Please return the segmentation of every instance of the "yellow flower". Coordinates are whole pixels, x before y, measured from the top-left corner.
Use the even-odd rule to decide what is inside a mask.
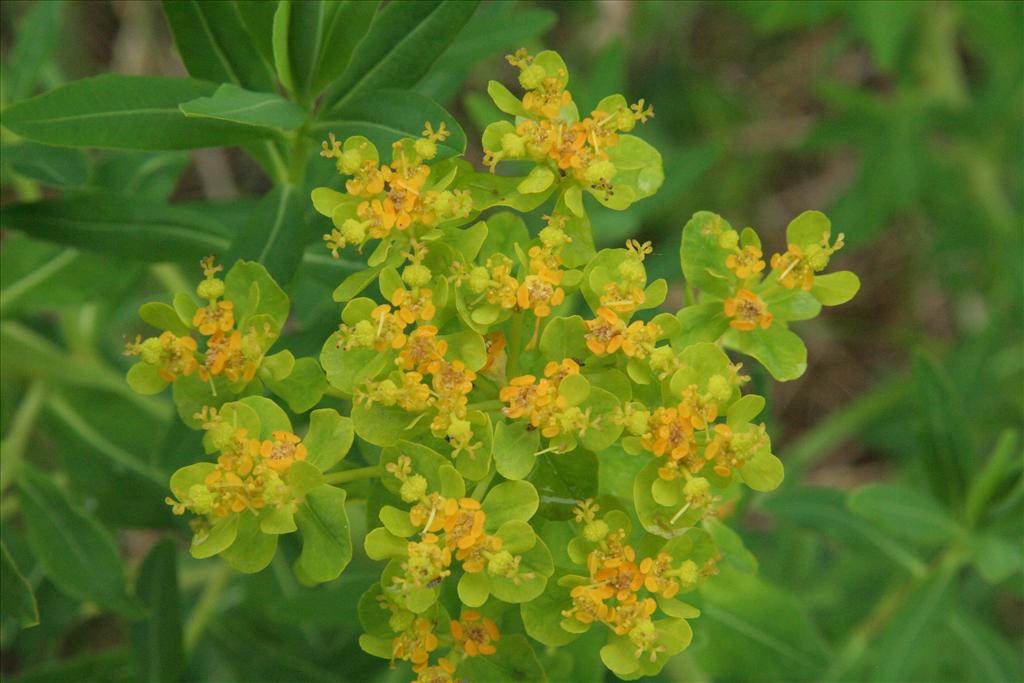
[[[218,332],[228,332],[234,327],[234,318],[233,314],[234,304],[229,301],[221,301],[197,309],[192,321],[193,326],[197,328],[200,333],[206,336],[212,335]]]
[[[727,267],[734,272],[737,277],[742,280],[746,279],[764,270],[765,266],[760,248],[753,245],[748,245],[741,248],[737,248],[736,252],[727,256],[726,261]]]
[[[490,655],[495,653],[496,649],[493,643],[500,640],[499,629],[491,619],[484,617],[478,612],[470,610],[462,611],[461,619],[451,621],[450,626],[452,635],[457,645],[470,657],[474,657],[478,655]]]
[[[724,300],[723,305],[726,316],[734,319],[729,322],[732,328],[742,331],[750,331],[757,328],[766,329],[771,325],[773,317],[762,300],[750,290],[744,288],[739,290],[736,296]]]
[[[581,623],[588,624],[606,619],[610,607],[603,602],[611,596],[610,590],[603,586],[595,587],[587,585],[581,585],[573,588],[570,593],[572,600],[572,608],[562,611],[562,616],[574,618]]]
[[[272,433],[273,440],[264,440],[260,447],[260,454],[267,466],[276,471],[281,472],[287,471],[295,461],[304,460],[309,452],[298,436],[289,432],[276,431]]]
[[[486,515],[481,509],[479,501],[471,498],[447,499],[442,511],[444,516],[443,527],[445,534],[445,543],[450,548],[467,549],[471,547],[482,538]]]
[[[681,590],[678,582],[671,576],[666,575],[673,569],[673,557],[667,553],[661,552],[654,558],[647,557],[643,559],[640,566],[640,570],[644,576],[644,584],[647,590],[653,593],[659,593],[666,599],[674,597]]]
[[[537,318],[542,318],[550,315],[553,307],[560,305],[566,296],[564,290],[556,286],[560,278],[548,273],[538,275],[528,275],[517,289],[516,301],[520,310],[532,310]]]
[[[621,320],[615,312],[608,308],[602,307],[597,310],[598,317],[593,320],[585,321],[588,331],[586,335],[586,344],[589,350],[597,355],[605,355],[613,353],[622,346],[623,338],[622,334],[626,327],[625,323]]]
[[[418,675],[414,683],[454,683],[455,680],[453,676],[456,669],[454,665],[448,660],[444,658],[439,658],[437,665],[424,668],[418,672]]]
[[[431,622],[424,618],[417,618],[407,630],[393,640],[392,658],[411,661],[415,672],[423,671],[427,666],[430,653],[437,649],[438,643],[438,638],[433,632]]]
[[[425,288],[421,288],[411,291],[402,288],[395,290],[390,299],[391,303],[397,310],[396,315],[407,324],[412,324],[418,320],[427,321],[433,318],[437,311],[432,300],[432,290]]]

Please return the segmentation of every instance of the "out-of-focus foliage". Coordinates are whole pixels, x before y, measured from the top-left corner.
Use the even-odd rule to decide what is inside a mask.
[[[641,93],[659,106],[644,134],[664,153],[666,181],[656,197],[593,221],[599,247],[634,237],[656,244],[646,263],[652,280],[676,269],[682,225],[700,207],[779,236],[788,219],[808,206],[826,211],[845,235],[864,288],[847,311],[806,325],[811,364],[804,378],[773,390],[767,375],[754,373],[754,390],[769,397],[768,417],[789,475],[782,489],[739,507],[730,521],[760,565],[725,568],[700,594],[703,628],[687,653],[668,664],[660,679],[703,681],[1011,681],[1024,679],[1022,417],[1024,372],[1022,202],[1024,143],[1024,5],[1012,2],[537,3],[482,5],[428,71],[409,69],[394,82],[482,124],[496,117],[482,91],[499,54],[542,35],[582,72],[573,93],[587,107],[605,92]],[[358,548],[343,580],[315,590],[297,583],[282,556],[262,574],[244,577],[170,553],[159,532],[177,524],[161,501],[168,475],[201,449],[197,434],[173,421],[170,404],[135,395],[123,383],[120,336],[141,331],[133,320],[140,302],[184,286],[176,269],[150,263],[225,250],[248,223],[276,163],[262,143],[245,143],[257,164],[237,152],[68,151],[12,139],[3,131],[1,164],[4,203],[64,195],[27,235],[17,210],[4,209],[0,277],[0,422],[2,426],[3,672],[14,680],[392,680],[388,668],[360,656],[354,587],[368,585],[378,572]],[[144,3],[2,3],[4,107],[70,80],[107,72],[184,76],[159,5]],[[337,311],[317,293],[340,272],[320,252],[294,255],[303,265],[292,288],[295,328],[287,332],[295,355],[315,355]],[[540,656],[551,680],[600,680],[603,671],[592,655],[602,644],[589,636]],[[116,574],[91,581],[79,572],[82,551],[102,566],[125,559],[131,592]],[[257,30],[267,19],[259,3],[239,2],[239,31]],[[72,549],[58,566],[36,562],[40,545],[62,543]],[[150,242],[110,238],[125,225],[150,227]],[[359,501],[348,503],[353,537],[366,532]],[[322,167],[310,163],[305,183],[322,185]],[[111,192],[140,198],[129,204],[95,198]],[[242,86],[264,77],[255,71],[237,74]],[[29,467],[61,472],[54,483]],[[668,299],[681,306],[687,293],[673,289]],[[282,555],[298,556],[298,547],[284,540]],[[182,252],[165,253],[168,232]],[[24,461],[18,488],[9,475]]]

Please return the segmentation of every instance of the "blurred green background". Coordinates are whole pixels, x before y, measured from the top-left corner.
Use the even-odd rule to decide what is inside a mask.
[[[705,590],[693,646],[664,670],[665,681],[1024,681],[1024,486],[1020,432],[1024,418],[1024,184],[1024,4],[1016,2],[526,2],[485,4],[418,87],[462,119],[472,142],[494,113],[484,91],[488,77],[513,78],[500,55],[522,43],[559,49],[573,73],[570,88],[584,109],[610,91],[653,102],[657,114],[643,134],[663,152],[667,181],[657,196],[619,214],[598,213],[594,231],[604,246],[635,237],[653,241],[652,276],[677,277],[668,305],[682,305],[677,251],[682,225],[695,210],[715,210],[736,226],[758,227],[770,252],[782,250],[785,223],[805,209],[823,209],[848,241],[835,266],[858,272],[864,288],[853,302],[804,327],[811,365],[803,378],[780,386],[754,370],[755,390],[770,397],[770,428],[788,473],[781,490],[746,501],[731,521],[761,566],[756,576],[727,570]],[[144,448],[146,462],[186,462],[197,437],[121,386],[120,338],[136,332],[135,309],[151,293],[178,286],[180,273],[32,240],[5,228],[0,256],[3,463],[22,457],[42,466],[57,466],[81,505],[119,532],[120,549],[132,567],[171,521],[158,486],[140,480],[129,464]],[[278,565],[254,577],[233,577],[211,563],[182,564],[181,584],[190,680],[403,680],[355,645],[354,599],[375,573],[364,557],[328,589],[304,590]],[[69,80],[104,72],[185,75],[158,2],[37,3],[8,1],[0,5],[3,58],[2,100],[5,106]],[[236,150],[92,154],[17,144],[3,133],[3,201],[55,196],[73,184],[80,192],[124,187],[153,200],[218,203],[203,208],[228,222],[270,186],[260,170]],[[7,680],[136,680],[130,624],[69,599],[43,578],[21,538],[18,501],[4,478],[1,508],[5,544],[36,590],[43,623],[25,631],[6,616],[2,626],[2,673]],[[582,681],[601,676],[595,640],[586,638],[558,652],[539,652],[554,680]],[[313,323],[337,317],[326,286],[310,279],[296,285],[313,303],[302,309],[295,344],[317,349],[323,336]]]

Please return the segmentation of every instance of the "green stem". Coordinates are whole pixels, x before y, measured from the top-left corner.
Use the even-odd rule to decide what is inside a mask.
[[[523,321],[523,313],[517,313],[512,316],[510,335],[508,346],[508,377],[514,377],[518,375],[519,357],[521,353],[521,344]]]
[[[42,380],[37,379],[31,382],[10,423],[9,428],[0,445],[0,491],[5,490],[13,483],[21,464],[28,441],[42,408],[46,394],[46,386]]]
[[[308,146],[307,131],[307,127],[304,126],[296,132],[292,142],[289,154],[289,168],[287,182],[296,188],[301,190],[304,184],[306,167],[306,153]]]
[[[208,624],[220,600],[222,593],[234,571],[225,562],[207,584],[189,617],[184,627],[184,645],[187,653],[193,652]]]
[[[374,477],[379,477],[383,475],[385,470],[381,464],[375,466],[371,466],[334,472],[324,475],[324,482],[333,485],[337,485]]]
[[[476,486],[472,492],[471,497],[477,500],[482,500],[495,476],[497,474],[495,469],[491,469],[488,475],[483,478]]]

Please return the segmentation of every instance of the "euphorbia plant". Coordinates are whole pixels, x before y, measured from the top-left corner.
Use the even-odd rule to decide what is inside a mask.
[[[226,271],[208,258],[195,297],[182,291],[171,305],[147,303],[140,314],[163,333],[127,346],[140,360],[128,373],[129,384],[146,394],[171,386],[181,419],[204,434],[207,456],[175,473],[170,483],[173,512],[192,515],[194,557],[221,556],[240,571],[259,572],[274,558],[279,536],[299,532],[303,545],[293,571],[307,585],[335,580],[353,555],[345,504],[347,485],[368,478],[369,531],[361,541],[370,558],[386,563],[358,604],[364,651],[393,662],[407,661],[420,681],[491,681],[510,669],[533,681],[543,677],[529,643],[561,647],[594,627],[607,634],[599,657],[621,679],[654,674],[691,642],[690,622],[701,614],[684,596],[718,573],[718,565],[743,548],[723,521],[744,490],[771,491],[783,480],[783,467],[758,416],[766,400],[747,391],[743,362],[752,357],[780,381],[795,379],[806,369],[806,348],[788,326],[852,298],[859,284],[852,272],[820,275],[842,243],[823,214],[810,210],[789,223],[786,251],[766,259],[753,229],[735,230],[719,215],[698,211],[682,229],[681,267],[695,298],[679,311],[663,310],[670,282],[648,280],[644,262],[653,245],[630,240],[624,248],[595,250],[588,212],[623,209],[657,192],[663,180],[661,155],[633,132],[654,110],[615,93],[582,117],[569,91],[569,72],[557,53],[519,51],[507,58],[519,71],[520,98],[493,80],[487,89],[496,106],[512,118],[490,124],[483,133],[484,171],[444,144],[450,133],[440,121],[425,121],[422,135],[381,150],[363,136],[325,140],[321,155],[346,178],[344,193],[324,186],[312,192],[313,206],[325,218],[326,249],[367,263],[333,290],[341,321],[316,359],[272,349],[288,318],[289,298],[259,263],[238,261]],[[369,467],[345,468],[344,459],[356,438]],[[319,406],[325,395],[344,399],[347,415]],[[520,214],[543,212],[540,229],[532,233]],[[309,423],[296,429],[281,404]]]

